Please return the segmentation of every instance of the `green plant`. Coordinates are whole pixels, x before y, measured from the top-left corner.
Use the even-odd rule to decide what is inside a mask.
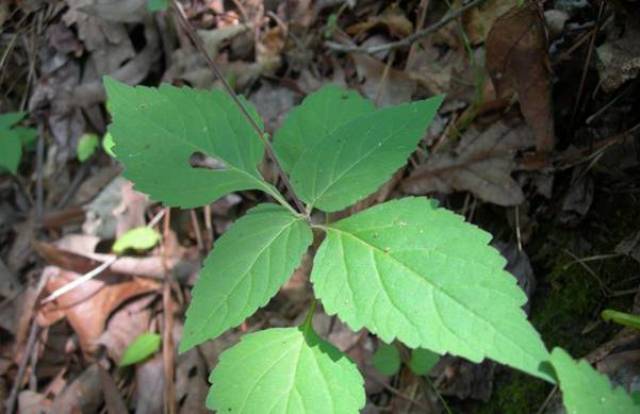
[[[140,335],[131,343],[127,347],[124,352],[118,365],[122,367],[135,364],[145,360],[159,350],[161,343],[161,338],[158,334],[146,332]]]
[[[34,141],[37,136],[37,132],[34,128],[18,127],[14,126],[23,119],[27,114],[23,112],[13,112],[0,115],[0,172],[4,169],[16,175],[22,154],[23,147],[28,146]]]
[[[180,347],[181,353],[238,325],[275,296],[310,247],[314,232],[325,235],[314,258],[311,280],[316,297],[329,315],[335,314],[355,331],[364,327],[388,344],[396,340],[424,354],[411,364],[420,373],[430,370],[439,354],[450,353],[478,362],[487,357],[553,383],[555,379],[550,355],[521,308],[527,298],[504,268],[506,260],[488,244],[492,236],[428,199],[411,197],[383,203],[336,222],[315,222],[310,214],[316,209],[326,213],[340,211],[376,191],[403,164],[416,147],[440,105],[442,97],[381,109],[354,92],[328,85],[305,99],[288,117],[274,138],[272,150],[255,107],[241,97],[238,101],[219,91],[201,91],[162,85],[158,88],[130,87],[108,78],[104,79],[113,120],[110,127],[116,158],[125,165],[125,175],[142,191],[169,206],[188,208],[207,204],[231,191],[262,190],[278,203],[262,203],[240,218],[218,241],[204,263],[199,280],[193,290]],[[212,386],[206,405],[221,412],[315,412],[319,409],[341,413],[355,412],[365,405],[363,380],[352,361],[314,333],[311,321],[316,305],[315,300],[303,324],[297,328],[274,328],[246,335],[241,342],[224,352],[211,375]],[[289,188],[294,205],[262,177],[258,169],[266,151],[283,170],[283,181]],[[209,157],[208,168],[191,167],[192,155]]]

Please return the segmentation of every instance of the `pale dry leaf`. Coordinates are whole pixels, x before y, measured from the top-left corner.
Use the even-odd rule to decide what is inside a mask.
[[[524,196],[520,187],[510,175],[515,167],[514,156],[516,151],[533,146],[533,137],[528,127],[524,125],[510,126],[501,121],[494,124],[485,131],[480,132],[473,128],[466,131],[454,153],[435,153],[428,157],[425,163],[416,168],[402,184],[402,189],[411,194],[426,194],[435,192],[448,193],[456,191],[468,191],[485,201],[504,206],[518,205],[524,201]]]
[[[618,39],[606,42],[596,49],[598,59],[598,63],[597,67],[600,75],[601,85],[605,92],[611,92],[617,89],[628,80],[636,78],[640,72],[640,28],[637,23],[629,21],[623,35]]]
[[[179,413],[184,414],[204,414],[209,412],[203,403],[206,399],[209,388],[209,384],[207,380],[208,372],[205,362],[197,349],[193,349],[183,354],[179,355],[176,364],[176,398],[180,403]]]
[[[46,414],[50,413],[51,405],[52,402],[46,398],[46,395],[29,390],[24,390],[19,393],[18,398],[18,412],[21,414]]]
[[[377,106],[382,107],[396,105],[410,101],[417,87],[417,82],[409,77],[406,73],[392,68],[387,69],[384,63],[364,54],[352,54],[351,56],[355,63],[359,79],[362,81],[362,91],[364,95],[375,102]]]
[[[142,363],[136,365],[135,370],[136,391],[135,395],[136,401],[136,414],[155,414],[163,411],[164,379],[164,368],[162,353],[158,354]]]
[[[55,300],[44,305],[37,314],[37,321],[42,326],[49,326],[65,316],[78,336],[81,348],[87,354],[91,354],[95,349],[98,339],[104,330],[106,321],[114,310],[127,300],[133,297],[154,291],[159,288],[159,283],[148,279],[123,277],[110,274],[104,274],[86,282]],[[49,294],[81,276],[77,273],[50,266],[44,269],[48,276],[48,280],[44,293]]]
[[[551,98],[551,77],[548,60],[548,50],[544,24],[535,2],[520,6],[516,6],[496,20],[489,33],[486,42],[486,66],[499,97],[508,97],[517,92],[521,111],[536,137],[536,148],[542,152],[552,151],[555,142],[554,123]]]

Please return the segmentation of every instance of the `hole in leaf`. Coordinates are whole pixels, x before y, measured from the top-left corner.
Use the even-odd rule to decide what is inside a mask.
[[[226,169],[226,164],[222,161],[216,158],[207,155],[203,153],[198,151],[193,153],[190,157],[189,162],[191,167],[196,168],[208,169],[213,170],[221,170]]]

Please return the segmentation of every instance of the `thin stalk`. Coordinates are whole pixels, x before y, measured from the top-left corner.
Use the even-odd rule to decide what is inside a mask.
[[[302,325],[303,333],[304,331],[305,335],[311,330],[313,330],[312,321],[317,305],[317,299],[314,298],[311,303],[308,311],[304,321]]]
[[[279,163],[272,146],[262,130],[256,122],[251,116],[223,75],[214,61],[207,52],[203,42],[193,27],[189,22],[181,6],[176,0],[172,0],[171,4],[176,13],[178,21],[199,52],[202,54],[210,68],[221,82],[224,88],[252,127],[258,134],[265,147],[268,156],[274,163],[281,179],[291,196],[298,211],[302,212],[306,211],[304,205],[296,195],[290,182]]]

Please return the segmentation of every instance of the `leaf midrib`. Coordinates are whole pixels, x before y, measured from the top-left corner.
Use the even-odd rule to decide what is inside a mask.
[[[211,310],[198,329],[200,331],[208,324],[212,318],[223,305],[227,306],[227,301],[228,299],[239,285],[244,281],[259,258],[274,242],[278,238],[295,223],[299,222],[301,219],[292,216],[292,220],[282,227],[282,228],[269,242],[265,244],[255,256],[256,259],[251,262],[234,284],[229,290],[227,294],[223,296],[224,300],[219,301],[218,304],[211,308]],[[228,316],[228,311],[225,317]],[[243,307],[246,307],[246,303]]]
[[[493,322],[482,317],[472,309],[440,286],[423,277],[416,271],[408,265],[395,257],[390,253],[371,244],[352,233],[344,231],[335,227],[329,227],[328,230],[338,232],[341,236],[345,235],[350,238],[389,258],[400,266],[408,271],[408,273],[418,279],[420,283],[425,284],[434,292],[438,290],[443,293],[454,302],[458,304],[478,319],[483,321],[492,327],[493,331],[502,338],[513,344],[524,353],[531,356],[536,360],[540,359],[531,354],[514,341],[508,336],[503,334],[494,326]],[[486,356],[487,352],[482,348],[482,354]],[[379,280],[381,277],[380,273],[377,272]],[[385,291],[387,298],[389,294]],[[447,324],[442,325],[446,327]],[[392,301],[389,302],[393,305]],[[442,254],[446,257],[443,252]]]

